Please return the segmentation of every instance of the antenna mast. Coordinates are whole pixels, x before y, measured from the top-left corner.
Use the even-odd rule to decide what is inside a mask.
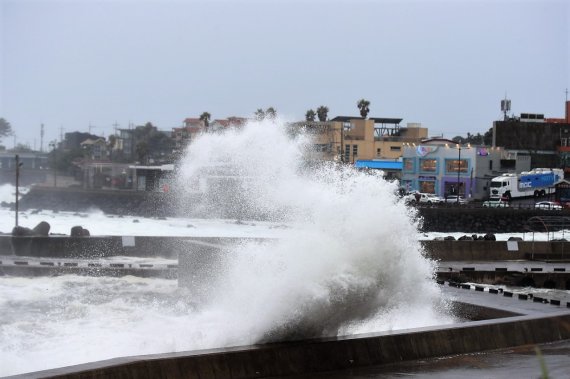
[[[507,99],[507,96],[505,92],[505,99],[503,100],[501,100],[501,111],[503,112],[504,116],[504,121],[507,121],[508,119],[508,112],[510,112],[511,108],[511,100]]]

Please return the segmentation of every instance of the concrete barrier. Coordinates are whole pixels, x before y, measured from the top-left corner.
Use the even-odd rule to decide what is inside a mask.
[[[455,325],[341,338],[327,338],[305,341],[175,353],[121,358],[22,375],[14,378],[28,377],[73,378],[138,378],[142,379],[169,378],[197,378],[204,379],[225,378],[240,379],[297,375],[308,375],[330,371],[388,364],[406,361],[500,349],[530,344],[537,344],[570,339],[570,313],[561,312],[548,316],[519,316],[499,319],[469,322]]]

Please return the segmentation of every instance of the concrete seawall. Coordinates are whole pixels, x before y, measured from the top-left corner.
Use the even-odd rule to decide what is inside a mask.
[[[59,188],[34,186],[20,201],[20,210],[39,209],[47,209],[76,212],[95,208],[109,214],[145,216],[145,217],[166,216],[182,216],[207,217],[207,215],[199,214],[197,204],[205,201],[198,196],[183,204],[176,203],[172,193],[123,190],[91,190],[76,188]],[[430,232],[500,233],[523,232],[526,221],[530,218],[536,216],[559,216],[570,215],[567,210],[559,211],[552,211],[535,209],[497,208],[482,208],[475,204],[471,206],[459,207],[455,206],[423,207],[419,208],[418,214],[423,220],[422,231]],[[248,219],[250,217],[263,217],[256,214],[235,214],[231,213],[219,217]]]
[[[555,314],[536,316],[518,316],[499,319],[469,322],[455,325],[355,336],[343,338],[327,338],[305,341],[165,354],[120,358],[34,373],[21,377],[80,378],[192,378],[209,379],[226,378],[239,379],[266,377],[278,377],[301,374],[307,375],[335,370],[342,370],[360,367],[375,366],[406,361],[500,349],[530,344],[536,344],[570,339],[570,312],[560,312]]]
[[[198,241],[209,244],[230,245],[240,240],[235,238],[185,237],[108,236],[75,237],[61,236],[39,237],[14,237],[7,235],[0,235],[0,255],[12,255],[32,257],[71,258],[93,258],[118,256],[159,257],[177,259],[179,254],[188,252],[192,250],[190,246],[192,241]],[[434,259],[446,261],[463,261],[510,260],[527,259],[544,260],[548,259],[557,260],[570,260],[570,242],[530,241],[420,241],[427,256]]]

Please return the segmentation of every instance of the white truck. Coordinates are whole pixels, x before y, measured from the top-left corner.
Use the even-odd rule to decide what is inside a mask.
[[[510,199],[535,196],[533,197],[539,197],[554,193],[556,184],[560,183],[564,178],[564,173],[562,169],[554,168],[536,168],[529,171],[519,173],[521,174],[508,173],[491,179],[489,191],[489,200],[493,201],[497,201],[502,198],[510,200]]]

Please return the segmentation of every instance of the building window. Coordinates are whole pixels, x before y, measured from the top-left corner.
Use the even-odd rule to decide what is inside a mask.
[[[412,186],[412,181],[410,180],[402,180],[401,183],[401,187],[407,192],[408,192],[412,191],[413,187]]]
[[[401,146],[390,146],[390,151],[401,151]]]
[[[376,151],[376,155],[377,157],[381,157],[381,148],[377,148]]]
[[[344,154],[344,162],[349,162],[350,160],[350,145],[346,144],[348,145],[345,145]]]
[[[566,138],[561,138],[561,146],[565,147],[568,146],[568,139]]]
[[[403,161],[403,170],[406,172],[414,172],[414,162],[413,158],[404,158]]]
[[[489,170],[493,170],[493,162],[491,159],[489,162]]]
[[[420,170],[423,172],[436,172],[437,170],[437,160],[435,159],[421,159],[420,162]]]
[[[446,172],[449,173],[456,173],[459,171],[462,173],[467,173],[468,171],[468,161],[462,159],[461,161],[457,160],[446,160]]]
[[[358,145],[353,145],[352,155],[355,156],[359,155],[358,154]]]
[[[419,181],[419,191],[425,193],[435,193],[435,182],[433,181]]]

